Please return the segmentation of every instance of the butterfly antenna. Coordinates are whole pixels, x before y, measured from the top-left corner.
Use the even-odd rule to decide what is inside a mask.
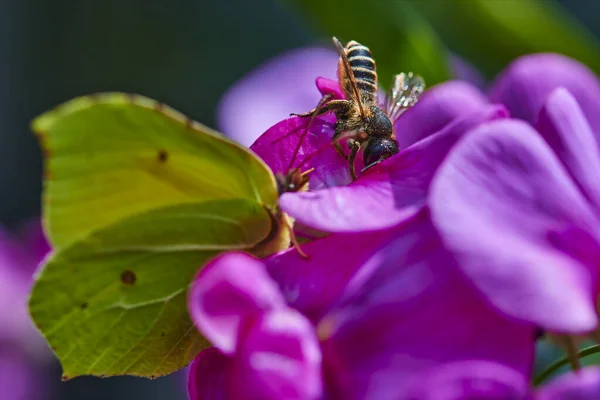
[[[315,170],[314,166],[313,168],[311,168],[301,173],[301,176],[304,177],[305,177],[311,173]]]
[[[289,231],[290,235],[290,240],[293,246],[301,257],[306,259],[310,257],[302,250],[300,245],[298,242],[296,237],[292,226],[287,218],[283,218],[283,221]]]
[[[331,99],[332,94],[325,94],[320,100],[311,116],[309,121],[304,131],[300,137],[297,144],[291,160],[288,166],[287,170],[290,170],[293,166],[296,159],[297,155],[304,140],[304,139],[309,132],[316,117],[319,113],[323,107],[325,103]]]

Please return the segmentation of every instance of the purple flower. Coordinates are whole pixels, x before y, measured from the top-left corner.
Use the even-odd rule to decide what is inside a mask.
[[[189,300],[190,313],[198,328],[215,347],[202,351],[191,366],[188,384],[191,399],[259,398],[264,399],[404,399],[406,391],[418,383],[420,374],[442,364],[467,359],[495,362],[526,377],[530,374],[533,353],[534,331],[532,327],[506,318],[487,305],[463,277],[441,245],[425,211],[400,226],[367,235],[354,233],[336,234],[310,242],[304,246],[313,257],[304,260],[292,249],[261,261],[240,253],[231,253],[220,256],[208,264],[198,276],[190,291]]]
[[[465,360],[441,365],[420,375],[419,381],[427,384],[417,384],[407,390],[407,399],[416,400],[463,400],[467,399],[490,400],[504,400],[508,399],[523,400],[586,400],[600,398],[600,367],[589,367],[577,372],[572,372],[558,378],[536,390],[532,389],[527,380],[521,373],[504,365],[487,361]]]
[[[542,54],[524,57],[516,61],[497,81],[491,92],[491,98],[505,104],[513,115],[526,121],[506,120],[494,121],[473,130],[453,149],[440,168],[432,184],[429,201],[434,222],[447,249],[452,252],[459,266],[469,279],[492,304],[510,316],[536,324],[545,329],[560,333],[583,334],[598,329],[597,303],[600,244],[600,84],[596,76],[580,64],[563,56]]]
[[[315,230],[329,232],[349,232],[388,228],[415,214],[425,203],[427,190],[436,169],[454,143],[467,131],[483,122],[508,116],[503,106],[490,105],[485,95],[473,85],[462,81],[451,81],[428,90],[418,104],[404,114],[395,123],[396,138],[400,148],[400,153],[362,174],[357,181],[351,183],[348,162],[334,151],[332,140],[336,118],[331,112],[317,118],[306,133],[309,118],[289,118],[276,122],[293,112],[299,113],[308,111],[316,106],[320,97],[325,94],[332,94],[334,100],[343,98],[338,82],[314,74],[323,71],[324,77],[333,77],[338,64],[338,56],[333,50],[319,49],[305,49],[290,52],[271,61],[248,76],[226,95],[220,106],[220,126],[228,135],[248,144],[262,129],[254,129],[256,120],[262,128],[271,127],[250,146],[275,172],[287,173],[290,168],[314,169],[310,176],[310,192],[284,194],[280,200],[281,209],[297,219],[296,232],[304,236],[313,237]],[[355,165],[358,172],[363,168],[360,154]],[[466,71],[465,63],[460,63],[456,71]],[[317,90],[311,88],[316,77]],[[312,236],[305,227],[310,227],[313,231]]]
[[[0,230],[0,313],[2,322],[0,326],[0,393],[7,398],[14,399],[33,399],[38,392],[36,371],[33,360],[43,354],[42,358],[49,354],[44,342],[31,322],[27,309],[27,299],[34,271],[49,249],[42,233],[39,220],[35,220],[23,226],[18,236],[14,237],[6,232]]]
[[[504,107],[488,104],[483,94],[469,84],[453,81],[434,87],[425,93],[419,103],[399,118],[395,126],[400,147],[400,153],[361,174],[356,181],[351,182],[347,161],[335,152],[331,141],[334,131],[335,115],[326,115],[315,119],[309,133],[304,136],[309,118],[293,117],[280,122],[265,132],[251,147],[275,172],[286,172],[291,167],[300,167],[303,171],[315,167],[315,171],[310,176],[310,192],[284,194],[280,200],[280,207],[300,223],[326,232],[352,232],[386,228],[394,225],[415,214],[425,204],[426,192],[436,169],[454,143],[467,131],[486,121],[507,117]],[[337,85],[320,80],[317,85],[323,94]],[[342,96],[336,91],[336,97]]]

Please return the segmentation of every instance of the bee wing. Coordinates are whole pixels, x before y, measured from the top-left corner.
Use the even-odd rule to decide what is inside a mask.
[[[346,93],[352,96],[354,101],[357,103],[360,111],[361,117],[365,118],[366,115],[356,80],[353,73],[344,47],[339,40],[335,37],[333,37],[333,41],[337,49],[340,59],[341,65],[343,69],[343,73],[347,78],[351,85],[352,93]]]
[[[408,109],[417,103],[425,89],[425,83],[422,77],[421,77],[410,72],[396,75],[392,85],[387,93],[385,106],[386,112],[390,119],[394,122]]]

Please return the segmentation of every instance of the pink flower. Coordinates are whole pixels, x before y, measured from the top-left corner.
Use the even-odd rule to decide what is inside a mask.
[[[506,104],[512,114],[526,121],[507,120],[491,122],[472,131],[453,149],[434,179],[429,200],[434,222],[447,249],[452,252],[463,272],[492,304],[508,315],[552,331],[562,333],[582,334],[598,329],[597,301],[600,246],[600,152],[598,141],[600,132],[600,81],[584,66],[563,56],[551,55],[534,55],[519,59],[500,76],[491,92],[491,97]]]
[[[199,330],[215,346],[200,353],[191,367],[188,386],[191,399],[366,399],[404,399],[408,389],[420,382],[420,374],[445,363],[468,359],[498,363],[527,378],[531,370],[534,336],[533,328],[506,318],[489,307],[458,271],[442,247],[424,212],[402,226],[369,235],[351,233],[332,235],[306,244],[306,250],[315,256],[305,261],[293,249],[271,257],[263,262],[240,253],[231,253],[220,256],[206,266],[192,286],[189,297],[189,311]]]
[[[1,317],[0,330],[0,392],[3,398],[18,399],[32,399],[39,394],[37,371],[33,360],[41,354],[49,354],[41,338],[30,319],[27,308],[27,299],[32,280],[32,276],[41,260],[50,249],[42,233],[39,220],[35,220],[23,226],[18,236],[14,237],[5,231],[0,231],[0,313]]]

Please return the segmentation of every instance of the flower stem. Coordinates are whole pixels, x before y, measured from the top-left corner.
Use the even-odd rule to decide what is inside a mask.
[[[569,356],[565,356],[553,363],[545,370],[534,379],[534,386],[538,386],[542,383],[551,375],[563,366],[571,363]],[[585,348],[579,351],[577,354],[580,359],[593,354],[600,353],[600,345],[596,344]]]

